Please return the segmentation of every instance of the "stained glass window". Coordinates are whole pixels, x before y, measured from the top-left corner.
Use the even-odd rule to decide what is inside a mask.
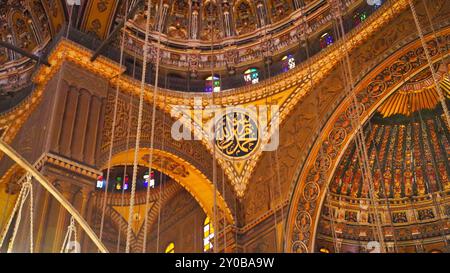
[[[353,17],[354,23],[355,26],[359,25],[359,24],[367,19],[367,13],[365,12],[359,12],[355,13]]]
[[[380,7],[382,5],[383,1],[384,0],[367,0],[367,4],[374,7],[376,9]]]
[[[204,234],[203,240],[204,242],[204,252],[208,252],[208,251],[212,250],[213,246],[212,242],[214,237],[214,230],[212,226],[212,224],[209,217],[206,217],[205,221],[204,222],[204,230],[203,228]]]
[[[174,243],[172,242],[170,243],[169,243],[165,250],[165,253],[175,253],[174,248]]]
[[[122,177],[118,176],[117,178],[116,176],[115,189],[117,190],[121,190],[122,188]]]
[[[156,187],[155,186],[154,172],[152,171],[149,176],[149,172],[147,171],[145,172],[143,177],[144,181],[143,183],[145,187],[150,186],[152,188]]]
[[[244,73],[244,79],[247,85],[248,84],[254,84],[259,82],[259,74],[258,69],[254,68],[249,68],[251,69],[247,69]]]
[[[282,71],[285,72],[291,69],[295,68],[296,64],[295,62],[295,58],[290,54],[285,56],[282,59]]]
[[[103,188],[104,183],[103,178],[103,176],[98,176],[97,181],[96,187],[100,189]]]
[[[328,33],[324,33],[320,38],[320,45],[322,49],[323,49],[333,44],[334,40],[332,35]]]
[[[126,190],[128,189],[129,185],[129,179],[128,175],[126,175],[124,181],[123,189]]]
[[[215,75],[216,76],[210,76],[207,78],[206,79],[205,88],[205,92],[220,92],[221,88],[220,87],[220,79],[219,77]]]

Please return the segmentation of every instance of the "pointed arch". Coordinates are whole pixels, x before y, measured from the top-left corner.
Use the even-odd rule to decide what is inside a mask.
[[[219,211],[225,215],[225,218],[228,223],[233,224],[234,220],[231,210],[221,194],[217,189],[215,193],[213,184],[203,173],[190,163],[175,155],[166,151],[155,149],[153,151],[153,164],[152,168],[167,175],[178,183],[190,193],[199,204],[205,213],[213,219],[214,217],[214,195],[217,197],[216,201]],[[133,165],[134,149],[123,151],[113,155],[111,161],[111,166],[122,165]],[[148,148],[141,148],[138,155],[138,165],[148,166],[150,149]],[[108,167],[106,162],[103,168]]]

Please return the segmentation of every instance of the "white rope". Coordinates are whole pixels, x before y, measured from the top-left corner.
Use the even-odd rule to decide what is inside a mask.
[[[78,243],[77,236],[77,232],[75,224],[75,221],[73,217],[71,217],[69,226],[68,227],[62,246],[60,253],[68,253],[70,249],[68,248],[71,246],[71,242],[75,243],[76,244]]]
[[[422,1],[426,12],[427,18],[431,27],[433,34],[434,37],[437,45],[439,45],[439,42],[437,34],[435,30],[433,22],[429,13],[429,11],[427,5],[426,0],[424,0]],[[446,72],[447,77],[450,78],[449,68],[447,58],[446,60],[445,55],[440,46],[437,46],[438,51],[441,56],[442,63],[444,64],[444,68]]]
[[[22,184],[23,193],[20,200],[18,200],[20,203],[18,210],[15,224],[12,236],[9,243],[8,247],[7,252],[10,253],[13,251],[15,241],[21,221],[22,212],[24,204],[30,192],[31,184],[31,174],[29,177],[27,174],[27,178],[23,185]]]
[[[216,146],[214,142],[213,145],[213,192],[213,219],[210,219],[210,222],[213,227],[214,231],[219,231],[219,221],[217,215],[217,167]],[[214,56],[213,52],[214,38],[214,25],[215,24],[211,23],[211,33],[210,31],[211,39],[210,47],[211,49],[211,68],[212,88],[211,101],[211,105],[214,105],[214,99],[215,95],[214,88]],[[214,234],[213,243],[214,241],[213,248],[213,252],[217,254],[218,248],[218,238],[217,234]],[[214,13],[213,12],[213,1],[209,2],[210,6],[210,14]],[[213,124],[213,133],[215,134],[216,130],[215,121]]]
[[[157,252],[159,252],[160,234],[161,213],[162,200],[163,188],[162,173],[160,176],[159,194],[158,205],[158,213],[157,232],[156,251]],[[163,133],[162,136],[162,150],[164,150],[165,144],[165,134]],[[162,133],[163,131],[164,132],[164,128],[166,115],[164,115],[163,118]],[[161,170],[163,167],[164,161],[164,157],[161,161]],[[164,108],[166,104],[166,98],[167,98],[164,94]],[[165,86],[167,87],[167,72],[166,75],[166,82]]]
[[[34,247],[34,202],[34,196],[33,191],[32,178],[31,174],[27,174],[27,179],[29,182],[29,192],[30,198],[29,203],[30,217],[29,215],[30,227],[30,253],[33,253]]]
[[[158,38],[156,60],[155,85],[153,90],[152,112],[151,125],[151,129],[150,150],[148,171],[150,177],[152,170],[153,159],[154,141],[155,128],[156,114],[156,99],[158,92],[159,75],[160,61],[161,34],[163,25],[162,15],[163,7],[163,2],[164,1],[160,0],[159,9],[159,15],[160,13],[158,24]],[[144,223],[144,236],[143,240],[142,253],[145,253],[146,249],[147,238],[148,218],[148,213],[150,190],[150,186],[148,183],[146,191],[145,216]],[[148,178],[151,179],[151,177]]]
[[[107,174],[106,176],[105,191],[103,195],[102,206],[102,211],[99,236],[100,240],[102,240],[104,226],[104,222],[106,209],[110,175],[111,163],[113,149],[115,134],[116,121],[117,119],[118,103],[120,87],[119,80],[120,82],[121,73],[117,76],[118,78],[118,82],[116,86],[115,96],[112,125],[110,139],[108,159]],[[121,43],[120,60],[119,62],[121,67],[123,64],[124,47],[125,41],[125,28],[126,24],[125,23],[122,32]],[[126,14],[124,14],[124,18],[126,18]],[[127,9],[124,10],[127,11]]]
[[[338,243],[338,238],[336,234],[335,220],[334,216],[334,212],[332,208],[330,198],[330,194],[326,194],[326,200],[328,204],[330,219],[330,227],[332,234],[334,247],[335,249],[335,253],[340,253],[340,247]],[[339,210],[339,207],[338,208]],[[338,210],[337,211],[338,213]]]
[[[6,238],[8,232],[10,228],[15,216],[18,209],[21,203],[22,198],[25,192],[25,188],[23,184],[17,198],[15,205],[12,212],[4,229],[0,242],[0,249],[1,249]]]
[[[430,69],[437,93],[446,118],[448,124],[450,125],[450,117],[446,103],[443,93],[439,84],[439,80],[435,70],[430,56],[428,47],[424,38],[423,32],[412,0],[408,0],[412,13],[416,26],[426,58]]]
[[[340,253],[340,248],[338,242],[338,238],[336,233],[335,222],[334,216],[328,192],[330,187],[327,187],[325,192],[326,200],[328,204],[330,217],[331,218],[330,223],[330,227],[333,239],[334,248],[336,253]],[[309,46],[308,41],[308,32],[307,34],[308,27],[308,23],[307,18],[306,11],[305,7],[302,7],[303,29],[304,30],[302,35],[301,40],[304,44],[307,57],[308,62],[310,58]],[[310,88],[311,92],[314,88],[313,74],[311,61],[308,64],[308,75]],[[315,107],[315,117],[319,127],[320,127],[320,122],[319,107]],[[324,148],[322,145],[319,149],[320,156],[323,156],[324,152]],[[318,101],[316,98],[316,102]]]
[[[274,161],[273,157],[274,156],[270,155],[270,164],[271,172],[276,175],[275,180],[272,174],[269,185],[269,189],[272,194],[272,201],[271,210],[273,211],[274,219],[274,228],[276,234],[277,232],[278,218],[277,213],[278,205],[283,203],[283,200],[281,192],[281,185],[279,179],[278,168],[275,169],[273,161]],[[271,75],[270,63],[268,61],[268,53],[270,49],[270,45],[267,38],[267,25],[265,24],[261,26],[263,29],[263,35],[261,39],[262,47],[262,56],[265,69],[267,65],[267,70],[264,70],[266,78],[264,81],[263,89],[267,89]],[[272,126],[273,116],[277,114],[271,113],[272,117],[267,117],[267,122],[266,127],[268,131],[271,130]],[[278,234],[275,236],[276,252],[278,252],[278,246],[280,245],[279,238]],[[280,198],[279,202],[275,203],[276,197],[275,199],[276,190],[278,192]],[[284,218],[283,206],[281,206],[281,224]],[[269,99],[267,96],[265,99],[266,108],[269,104]],[[275,155],[275,162],[277,159],[277,155]],[[267,6],[267,2],[264,0],[265,5]],[[281,233],[281,238],[285,237]],[[265,126],[260,124],[259,126]],[[278,190],[276,189],[278,185]],[[282,228],[282,233],[284,231]],[[274,152],[277,154],[277,151]],[[274,184],[277,182],[278,184]]]
[[[129,210],[127,231],[126,244],[126,253],[130,253],[130,244],[132,232],[133,211],[134,211],[135,200],[136,184],[138,159],[140,140],[141,136],[142,122],[143,104],[145,88],[145,79],[146,75],[147,65],[148,52],[149,48],[148,44],[150,28],[151,6],[151,0],[148,0],[146,27],[145,38],[143,50],[144,50],[142,75],[140,89],[139,105],[138,114],[138,118],[136,136],[135,148],[134,152],[133,173],[131,189],[130,202]]]
[[[362,129],[362,125],[358,115],[359,111],[357,98],[354,92],[354,83],[350,61],[348,50],[346,46],[347,38],[344,29],[341,8],[339,4],[335,2],[337,14],[335,18],[338,24],[338,29],[337,34],[341,33],[342,43],[344,54],[344,71],[345,87],[347,96],[351,98],[351,105],[353,108],[355,114],[350,117],[351,124],[355,132],[355,140],[358,159],[362,174],[363,183],[368,179],[370,198],[372,202],[375,213],[374,217],[377,232],[378,238],[382,252],[386,251],[382,228],[379,217],[379,207],[377,198],[375,194],[372,175],[370,168],[367,151],[367,147],[365,145],[365,137]]]
[[[129,101],[129,105],[128,120],[127,129],[126,146],[125,150],[127,151],[129,150],[129,146],[131,130],[131,125],[133,105],[133,96],[134,95],[130,94]],[[116,252],[120,252],[121,234],[122,236],[121,229],[119,229],[117,244],[116,248]],[[125,187],[122,187],[121,200],[121,207],[125,206],[124,205],[124,199]],[[136,52],[135,52],[133,64],[133,78],[135,77],[136,59]],[[127,174],[127,169],[128,165],[126,164],[125,163],[124,172],[124,181]],[[128,154],[127,152],[126,158],[126,162],[128,162]]]

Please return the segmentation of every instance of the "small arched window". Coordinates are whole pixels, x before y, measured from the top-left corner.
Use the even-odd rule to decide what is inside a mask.
[[[119,191],[122,189],[122,177],[118,176],[117,176],[115,180],[116,180],[115,183],[115,188],[118,192]]]
[[[383,0],[367,0],[367,4],[374,7],[376,9],[380,7],[383,3]]]
[[[323,49],[333,44],[334,40],[332,35],[327,32],[320,37],[320,45],[322,49]]]
[[[129,186],[129,179],[128,175],[125,175],[123,187],[123,190],[128,190]]]
[[[216,75],[212,76],[210,76],[206,78],[205,87],[205,92],[219,92],[221,91],[220,82],[220,78]]]
[[[165,250],[165,253],[175,253],[174,248],[174,243],[172,242],[168,244]]]
[[[206,217],[205,221],[204,222],[204,230],[203,228],[204,235],[203,239],[204,245],[204,252],[207,252],[212,250],[213,246],[212,242],[214,237],[214,230],[211,222],[209,217]]]
[[[291,69],[295,68],[296,65],[295,60],[295,59],[290,53],[282,58],[282,71],[285,72]]]
[[[96,186],[96,188],[100,189],[103,188],[104,182],[103,176],[98,176]]]
[[[356,12],[353,16],[354,25],[356,26],[358,25],[367,19],[367,13],[365,12]]]
[[[248,68],[244,73],[244,80],[246,83],[247,84],[255,84],[259,82],[259,73],[258,69],[254,68]]]
[[[150,176],[148,170],[144,173],[143,178],[143,183],[144,187],[148,187],[149,186],[151,188],[155,188],[155,179],[153,169],[150,174]]]

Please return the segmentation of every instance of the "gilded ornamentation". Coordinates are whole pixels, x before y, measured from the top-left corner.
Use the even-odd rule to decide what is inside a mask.
[[[226,114],[216,122],[215,129],[216,129],[215,138],[215,144],[220,151],[226,156],[235,158],[239,158],[247,156],[252,153],[258,145],[259,139],[259,135],[257,123],[250,115],[240,112],[232,112]]]
[[[320,188],[318,184],[314,182],[310,182],[306,184],[303,190],[303,195],[306,201],[308,202],[315,201],[318,197],[320,193]]]
[[[168,157],[163,157],[165,158],[159,157],[154,157],[153,160],[153,164],[154,164],[174,175],[184,177],[188,177],[189,173],[186,169],[186,167],[174,161],[172,158]],[[149,162],[150,155],[146,155],[142,157],[142,160]]]
[[[358,101],[364,104],[364,116],[373,111],[372,106],[385,94],[402,81],[405,76],[403,73],[409,74],[415,72],[426,65],[426,61],[421,56],[416,43],[416,48],[409,47],[398,59],[398,62],[393,62],[369,81],[366,88],[360,89],[357,93]],[[314,216],[313,221],[318,221],[316,214],[319,209],[317,206],[311,206],[310,202],[306,207],[303,195],[297,195],[298,200],[293,201],[298,204],[295,210],[297,215],[307,212]],[[317,163],[323,161],[324,155],[317,151],[308,162],[314,162],[314,165],[307,167],[305,184],[309,182],[314,178],[313,174],[319,169],[318,166],[325,165]],[[351,124],[345,116],[346,108],[338,114],[328,122],[335,125],[328,130],[341,127],[345,128],[348,133],[352,131]],[[381,182],[388,186],[386,189],[386,194],[391,194],[391,190],[395,190],[394,184],[391,186],[395,179],[394,171],[388,169],[382,173]],[[417,188],[420,195],[426,193],[424,177],[425,173],[421,166],[415,166]],[[295,224],[290,234],[293,243],[300,234],[305,233],[297,228]],[[330,157],[329,165],[335,165],[338,154],[333,154],[333,158]],[[324,144],[323,151],[328,151],[327,147],[331,143],[323,142],[317,144],[319,147]],[[332,177],[329,171],[324,172],[324,180],[327,181]],[[444,32],[439,39],[449,42],[448,37],[449,35]],[[438,51],[433,49],[429,51],[433,58],[436,58]],[[428,46],[433,48],[437,45],[433,42],[429,42]],[[419,151],[415,152],[415,158],[419,158]],[[419,130],[419,128],[414,128],[414,132]],[[309,230],[306,232],[314,232],[314,230]],[[292,251],[296,250],[291,245]],[[311,241],[305,241],[310,245]],[[419,146],[415,143],[414,148]],[[400,190],[397,185],[397,192]],[[349,141],[348,136],[345,141]]]
[[[297,241],[293,243],[292,249],[294,253],[308,253],[308,249],[306,245],[301,241]]]
[[[297,215],[295,224],[297,228],[303,232],[304,232],[310,229],[311,223],[311,216],[306,212],[301,212]]]
[[[347,134],[346,130],[344,128],[340,127],[341,128],[334,128],[330,133],[328,137],[331,144],[335,146],[338,146],[342,144],[346,138]]]

